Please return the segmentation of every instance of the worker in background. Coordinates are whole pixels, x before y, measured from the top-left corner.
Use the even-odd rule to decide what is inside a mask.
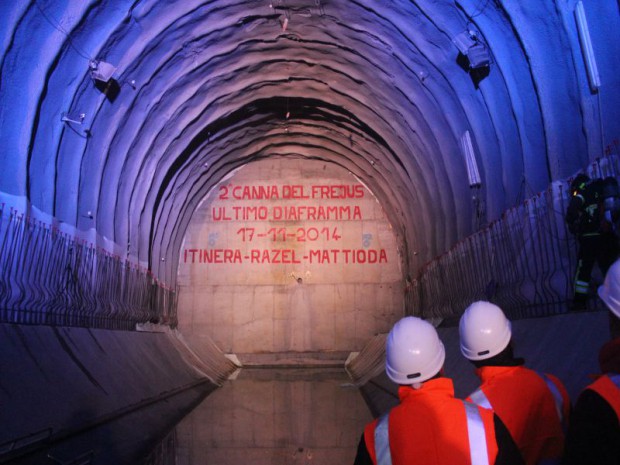
[[[398,392],[400,403],[378,419],[367,425],[362,436],[355,461],[355,465],[479,465],[522,464],[523,460],[505,426],[493,412],[455,398],[452,380],[441,375],[446,353],[434,327],[426,321],[416,317],[405,317],[395,324],[388,336],[386,346],[386,373],[391,380],[399,385]]]
[[[492,409],[508,428],[527,465],[560,463],[564,446],[564,431],[570,412],[570,402],[568,394],[562,382],[554,376],[537,372],[524,366],[524,360],[513,356],[511,324],[500,307],[484,300],[472,303],[466,310],[459,321],[460,346],[463,356],[472,362],[476,368],[476,374],[481,380],[481,386],[467,399],[483,407]]]
[[[596,263],[604,276],[618,254],[619,249],[617,234],[612,224],[605,218],[605,210],[603,189],[606,184],[600,179],[591,180],[586,174],[578,174],[571,184],[570,198],[565,217],[570,232],[574,234],[578,241],[577,268],[575,278],[572,311],[586,311],[589,292],[591,273]]]
[[[567,435],[564,463],[570,465],[594,464],[599,465],[620,465],[620,259],[611,266],[598,293],[609,311],[611,340],[603,345],[599,353],[599,362],[602,375],[583,390],[576,401]]]

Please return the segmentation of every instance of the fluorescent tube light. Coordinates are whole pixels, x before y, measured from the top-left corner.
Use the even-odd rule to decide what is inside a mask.
[[[470,187],[480,186],[481,182],[480,175],[478,169],[474,151],[469,131],[465,131],[461,138],[461,149],[466,162],[466,166],[469,180]]]
[[[594,93],[598,90],[601,84],[595,57],[594,54],[586,17],[582,1],[579,1],[576,5],[575,10],[575,14],[578,30],[579,37],[586,65],[588,77],[591,89]]]

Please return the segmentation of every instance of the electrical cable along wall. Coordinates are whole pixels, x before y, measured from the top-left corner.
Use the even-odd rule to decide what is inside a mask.
[[[9,323],[62,325],[112,329],[134,329],[137,323],[154,322],[176,326],[176,292],[158,281],[149,271],[86,241],[75,238],[43,222],[24,215],[0,203],[0,322]]]
[[[503,308],[511,319],[547,316],[567,312],[567,304],[572,298],[574,276],[577,262],[576,254],[577,248],[576,238],[568,231],[564,218],[570,195],[568,181],[558,181],[551,184],[547,190],[506,211],[499,220],[490,223],[487,227],[459,242],[447,252],[424,266],[409,288],[407,294],[407,308],[426,318],[447,318],[459,316],[470,303],[477,300],[489,300]],[[612,155],[598,160],[588,167],[587,173],[591,178],[618,177],[619,169],[618,155]]]

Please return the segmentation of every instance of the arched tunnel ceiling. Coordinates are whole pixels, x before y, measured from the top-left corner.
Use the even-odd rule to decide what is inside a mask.
[[[174,280],[175,258],[193,210],[208,191],[235,168],[264,157],[308,157],[342,165],[373,190],[385,208],[403,246],[404,258],[410,273],[485,222],[557,179],[568,177],[604,152],[604,146],[619,136],[619,5],[612,0],[584,1],[602,83],[598,91],[591,90],[580,46],[573,0],[422,0],[398,1],[288,0],[259,1],[141,0],[20,0],[0,3],[0,132],[2,139],[0,192],[26,198],[33,206],[80,230],[92,229],[126,249],[130,258],[149,264],[161,279]],[[466,130],[471,134],[481,178],[482,219],[472,200],[460,140]],[[488,50],[490,66],[470,70],[453,39],[470,30]],[[93,80],[89,66],[94,61],[116,67],[109,83]]]

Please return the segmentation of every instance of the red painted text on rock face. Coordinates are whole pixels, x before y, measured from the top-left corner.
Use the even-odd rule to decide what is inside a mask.
[[[365,191],[363,186],[358,184],[350,185],[312,185],[308,186],[304,185],[237,185],[230,183],[219,187],[219,200],[280,200],[303,199],[313,199],[317,200],[326,199],[360,199],[364,198]]]
[[[358,221],[363,219],[360,206],[303,206],[213,206],[211,210],[211,219],[214,221]]]
[[[294,249],[251,249],[245,252],[238,249],[184,249],[183,256],[183,262],[193,264],[298,264],[302,263],[329,264],[378,264],[387,263],[387,252],[383,249],[312,249],[306,252],[301,252]]]
[[[183,250],[182,263],[191,265],[206,264],[218,265],[223,264],[243,265],[266,264],[340,265],[345,264],[382,264],[388,261],[387,253],[373,234],[378,222],[384,221],[383,217],[376,218],[375,200],[361,183],[311,184],[288,184],[266,183],[248,184],[229,182],[218,187],[216,195],[205,210],[205,227],[193,243]]]

